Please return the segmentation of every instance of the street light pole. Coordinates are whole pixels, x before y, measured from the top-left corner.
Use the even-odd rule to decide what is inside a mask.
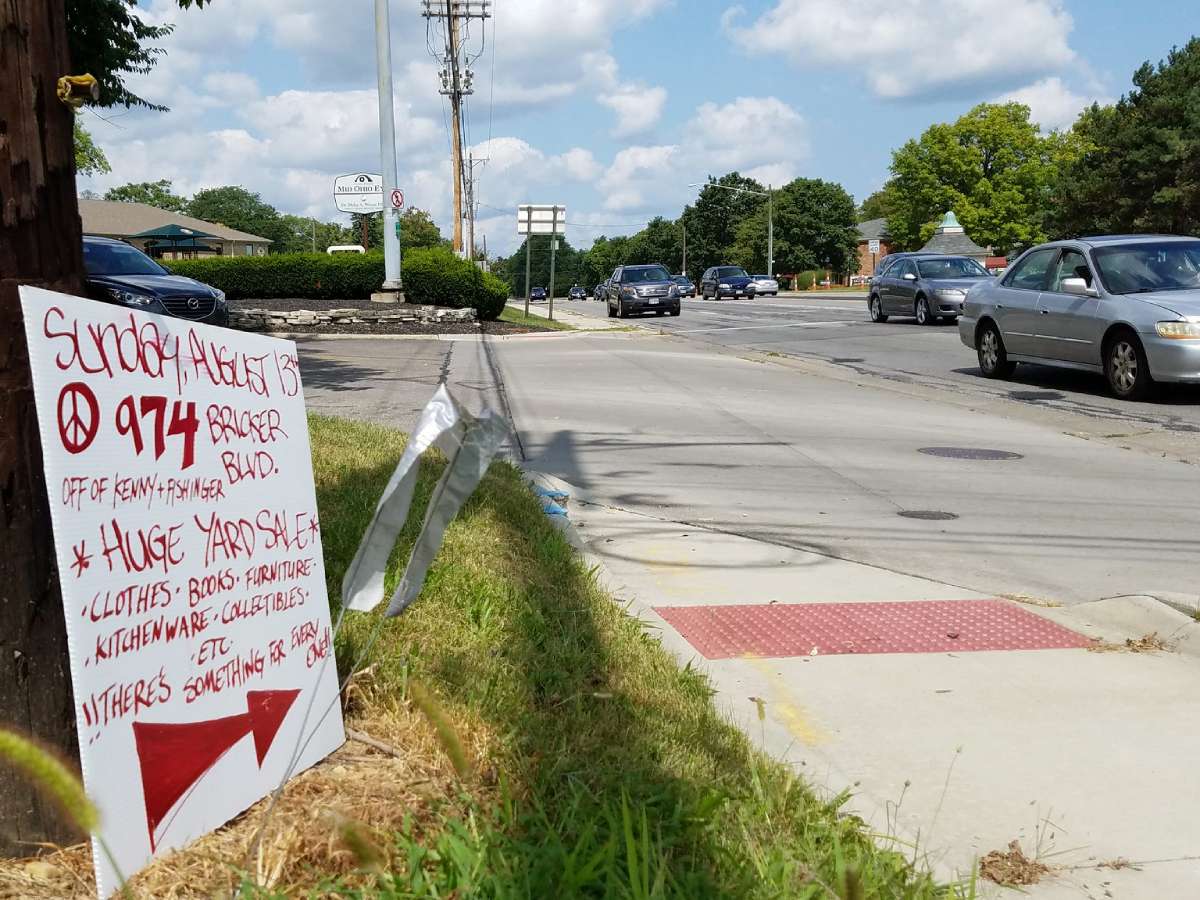
[[[396,153],[393,90],[390,43],[389,0],[375,0],[375,14],[378,98],[384,207],[383,218],[383,241],[385,260],[385,277],[382,287],[382,293],[397,294],[402,291],[399,211],[391,202],[392,192],[398,188],[398,177]],[[403,296],[387,298],[391,303]]]
[[[768,278],[773,278],[773,191],[770,185],[768,187],[768,243],[767,266],[767,274]]]

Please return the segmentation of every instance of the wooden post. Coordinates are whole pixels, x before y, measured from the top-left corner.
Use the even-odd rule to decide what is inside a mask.
[[[75,184],[72,110],[56,99],[56,79],[70,73],[64,0],[4,0],[0,5],[0,197],[0,549],[0,722],[32,735],[77,767],[78,752],[64,622],[23,322],[18,297],[18,284],[30,284],[76,294],[82,292],[83,272],[80,223]],[[0,762],[0,855],[27,855],[35,851],[34,841],[65,843],[79,839],[54,805],[17,773]]]

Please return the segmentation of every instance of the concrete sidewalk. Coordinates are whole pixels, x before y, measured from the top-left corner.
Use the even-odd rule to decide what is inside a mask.
[[[707,672],[718,691],[715,700],[747,734],[829,796],[851,791],[850,809],[909,856],[916,856],[944,880],[969,879],[980,858],[1017,840],[1025,853],[1052,867],[1040,883],[1025,889],[1037,898],[1167,898],[1200,896],[1200,827],[1186,799],[1200,795],[1200,636],[1196,622],[1148,598],[1102,601],[1058,609],[1012,605],[1065,627],[1106,648],[822,655],[767,658],[746,654],[726,659],[706,659],[659,611],[665,607],[791,604],[983,600],[959,587],[604,506],[559,479],[538,475],[540,482],[568,490],[575,538],[616,592],[678,658]],[[1138,654],[1117,648],[1152,631],[1171,642],[1172,650]],[[981,896],[1000,896],[1003,889],[981,880]]]
[[[556,298],[555,320],[582,330],[599,331],[627,328],[627,323],[616,319],[596,318],[579,314],[559,305],[566,302],[565,298]],[[529,307],[529,315],[548,318],[549,314],[548,302],[530,302]],[[508,306],[523,312],[525,305],[523,299],[508,301]],[[603,315],[604,303],[595,304]]]

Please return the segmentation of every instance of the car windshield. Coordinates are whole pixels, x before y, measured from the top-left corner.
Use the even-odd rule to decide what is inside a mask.
[[[130,245],[84,242],[83,249],[85,269],[89,275],[167,275],[167,271],[143,253]]]
[[[624,271],[622,281],[629,283],[638,283],[672,281],[671,277],[666,269],[660,266],[651,266],[642,268],[629,268]]]
[[[677,276],[672,279],[675,283],[682,285],[685,284],[690,284],[689,279],[685,276]]]
[[[743,277],[748,277],[744,268],[738,267],[723,267],[718,269],[717,276],[720,278]]]
[[[953,279],[990,277],[988,271],[977,261],[968,257],[956,257],[954,258],[940,258],[921,260],[917,263],[921,277],[928,279]]]
[[[1111,294],[1121,294],[1200,289],[1200,241],[1163,241],[1101,247],[1092,252],[1105,286]]]

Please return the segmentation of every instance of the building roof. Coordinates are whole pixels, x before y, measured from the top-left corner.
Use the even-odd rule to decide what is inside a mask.
[[[931,239],[921,248],[922,252],[949,255],[968,256],[982,259],[990,256],[990,251],[978,245],[965,234],[965,230],[952,211],[948,211],[944,216]]]
[[[859,241],[879,240],[886,240],[890,238],[885,218],[878,218],[858,223]]]
[[[84,233],[97,235],[127,238],[143,232],[174,224],[194,230],[207,232],[222,240],[246,243],[272,243],[269,239],[243,232],[221,225],[139,203],[100,200],[80,199],[79,205]]]

